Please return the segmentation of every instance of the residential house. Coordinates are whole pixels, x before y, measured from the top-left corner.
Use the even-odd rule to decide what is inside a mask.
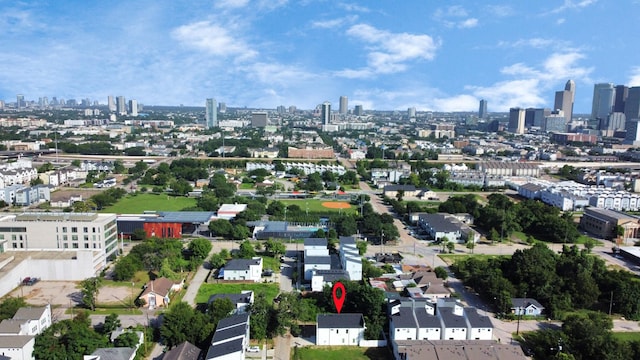
[[[35,336],[29,335],[0,335],[0,354],[5,357],[16,360],[35,360],[33,354],[35,342]]]
[[[225,298],[230,300],[234,304],[236,309],[233,313],[243,313],[247,311],[249,306],[254,303],[254,295],[253,291],[249,290],[245,290],[238,294],[217,294],[211,295],[207,303],[210,304],[217,299],[221,298]]]
[[[398,360],[440,360],[444,359],[451,360],[525,360],[529,358],[525,355],[520,344],[502,344],[491,341],[471,340],[458,341],[444,340],[422,340],[418,341],[401,340],[392,343],[393,346],[394,358]]]
[[[539,316],[543,314],[544,308],[537,300],[530,298],[512,298],[511,300],[512,304],[511,309],[512,313],[518,315]]]
[[[235,259],[229,260],[222,270],[224,280],[242,280],[247,281],[260,282],[263,268],[263,259],[260,257],[255,257],[251,259]]]
[[[0,335],[27,335],[34,336],[41,333],[52,324],[51,311],[51,307],[49,304],[43,307],[25,307],[18,309],[18,310],[12,319],[6,319],[0,322]]]
[[[489,317],[480,315],[477,309],[473,308],[465,308],[465,316],[467,320],[468,324],[468,328],[467,337],[468,340],[493,340],[493,326]]]
[[[468,241],[478,242],[480,238],[480,234],[474,230],[469,225],[474,220],[470,220],[468,214],[451,214],[437,213],[435,214],[421,213],[418,216],[418,224],[433,240],[439,240],[445,237],[451,242],[465,243]]]
[[[395,300],[389,303],[390,315],[390,336],[393,341],[404,340],[437,340],[441,339],[443,326],[440,318],[436,312],[436,304],[428,301],[420,300],[402,301],[404,300]]]
[[[323,270],[330,270],[332,261],[331,260],[331,256],[328,255],[324,256],[306,256],[305,254],[304,261],[304,279],[308,281],[312,280],[313,275],[314,271]]]
[[[347,271],[339,269],[332,269],[328,270],[313,270],[312,274],[311,283],[311,290],[314,292],[319,292],[323,291],[324,286],[327,285],[332,286],[336,282],[340,280],[349,281],[350,279],[349,274]]]
[[[358,346],[360,341],[364,339],[364,335],[365,325],[363,315],[358,313],[352,313],[348,314],[317,314],[316,337],[316,345],[341,346]]]
[[[208,360],[245,360],[245,349],[249,342],[250,322],[250,317],[248,313],[243,313],[230,316],[220,320],[218,323],[206,355],[203,359]]]
[[[444,325],[444,330],[442,339],[449,340],[466,340],[468,328],[467,323],[464,317],[464,312],[461,305],[454,305],[456,306],[438,308],[439,313]]]
[[[166,352],[162,358],[164,360],[190,360],[199,359],[201,349],[187,341],[185,341],[172,349]]]
[[[170,296],[173,292],[178,291],[183,287],[185,281],[176,282],[167,278],[162,277],[148,282],[145,286],[144,290],[139,297],[139,298],[143,299],[150,309],[154,309],[157,307],[165,307],[169,305],[170,300]]]
[[[94,351],[91,355],[85,355],[82,360],[133,360],[136,355],[136,349],[127,347],[116,347],[114,348],[99,348]]]
[[[349,274],[349,278],[353,281],[358,281],[362,280],[362,258],[357,247],[355,238],[351,236],[342,236],[339,238],[340,246],[339,254],[342,268]]]

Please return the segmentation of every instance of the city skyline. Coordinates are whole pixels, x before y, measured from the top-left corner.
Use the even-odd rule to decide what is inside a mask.
[[[576,82],[574,113],[591,114],[594,83],[640,86],[640,56],[634,48],[633,25],[640,12],[640,1],[618,1],[614,7],[597,0],[544,1],[529,3],[506,1],[480,5],[469,0],[450,4],[429,3],[416,0],[390,4],[373,4],[362,1],[329,3],[317,0],[293,1],[226,0],[183,2],[154,1],[102,3],[2,2],[0,21],[7,32],[0,41],[5,51],[0,57],[7,70],[0,72],[0,99],[10,102],[20,93],[27,99],[47,97],[98,99],[103,105],[110,94],[129,94],[142,104],[203,106],[206,98],[214,97],[233,107],[275,108],[280,105],[311,109],[327,100],[338,105],[340,96],[347,97],[350,111],[360,104],[364,109],[401,110],[414,107],[419,111],[477,111],[480,99],[487,100],[489,112],[508,112],[511,107],[554,107],[554,94],[570,79]]]

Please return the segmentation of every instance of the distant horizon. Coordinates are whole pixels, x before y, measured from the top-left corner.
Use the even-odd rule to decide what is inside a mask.
[[[349,110],[359,103],[363,108],[402,111],[412,107],[419,111],[454,112],[476,112],[481,98],[487,100],[489,112],[504,112],[513,107],[553,108],[555,91],[562,90],[567,79],[576,81],[575,113],[590,113],[594,84],[604,82],[629,86],[640,85],[640,52],[636,51],[634,14],[640,13],[640,0],[620,0],[613,5],[599,0],[544,0],[533,2],[504,1],[492,4],[462,0],[453,5],[419,0],[373,3],[361,0],[345,2],[270,0],[196,0],[186,3],[161,0],[98,2],[42,2],[27,0],[19,2],[5,2],[0,9],[0,22],[6,30],[0,41],[3,51],[0,57],[5,70],[0,73],[0,99],[10,102],[19,93],[32,100],[39,97],[88,98],[105,102],[108,95],[123,95],[144,104],[170,103],[204,107],[205,98],[214,98],[233,107],[269,108],[281,105],[310,110],[327,100],[337,107],[340,96],[348,96]]]

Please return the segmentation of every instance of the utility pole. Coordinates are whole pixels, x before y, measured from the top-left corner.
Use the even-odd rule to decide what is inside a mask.
[[[610,302],[609,310],[609,314],[610,316],[612,312],[613,296],[613,291],[611,291]]]

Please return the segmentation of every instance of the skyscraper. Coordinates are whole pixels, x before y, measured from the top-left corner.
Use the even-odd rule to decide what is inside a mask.
[[[116,99],[116,109],[118,114],[121,115],[125,115],[127,114],[126,107],[126,102],[124,96],[118,96]]]
[[[628,92],[628,96],[625,103],[625,112],[624,110],[626,121],[628,122],[635,119],[640,119],[640,86],[634,87],[629,88]]]
[[[226,108],[226,103],[222,102],[220,102],[218,106],[218,111],[221,113],[226,113],[227,107]]]
[[[562,110],[565,116],[565,120],[568,124],[570,122],[573,116],[573,107],[575,96],[575,82],[572,80],[568,80],[563,91],[557,91],[555,94],[554,110]]]
[[[322,125],[326,125],[330,124],[331,116],[331,106],[330,102],[326,101],[322,104],[321,111],[321,115]]]
[[[217,114],[217,104],[215,98],[206,99],[205,120],[205,128],[208,129],[218,127]]]
[[[478,117],[482,119],[484,119],[487,115],[487,100],[482,99],[479,103],[479,110]]]
[[[354,114],[357,116],[362,116],[364,112],[363,111],[363,105],[356,105],[354,109]]]
[[[409,119],[414,119],[415,121],[416,115],[416,109],[415,107],[411,107],[407,109]]]
[[[628,92],[629,88],[627,86],[623,85],[617,85],[615,88],[615,94],[614,107],[613,112],[617,112],[624,113],[625,105],[626,100],[628,96]]]
[[[340,96],[339,103],[339,114],[344,115],[346,115],[348,111],[348,100],[347,96]]]
[[[632,145],[636,146],[640,144],[640,120],[636,118],[631,120],[627,118],[625,125],[626,134],[625,139],[623,143]]]
[[[129,101],[129,114],[132,116],[138,116],[138,105],[137,100],[133,99]]]
[[[114,96],[110,95],[109,94],[107,104],[109,112],[115,112],[116,110],[116,105],[115,101]]]
[[[598,83],[594,85],[594,91],[593,95],[592,104],[591,119],[606,119],[608,115],[612,112],[614,101],[615,96],[614,91],[614,87],[612,83]]]
[[[27,106],[26,105],[24,98],[24,95],[20,94],[19,93],[16,97],[16,108],[18,109],[22,109]]]
[[[525,110],[520,108],[511,108],[510,111],[509,116],[508,131],[512,133],[519,134],[524,134],[525,124]]]

